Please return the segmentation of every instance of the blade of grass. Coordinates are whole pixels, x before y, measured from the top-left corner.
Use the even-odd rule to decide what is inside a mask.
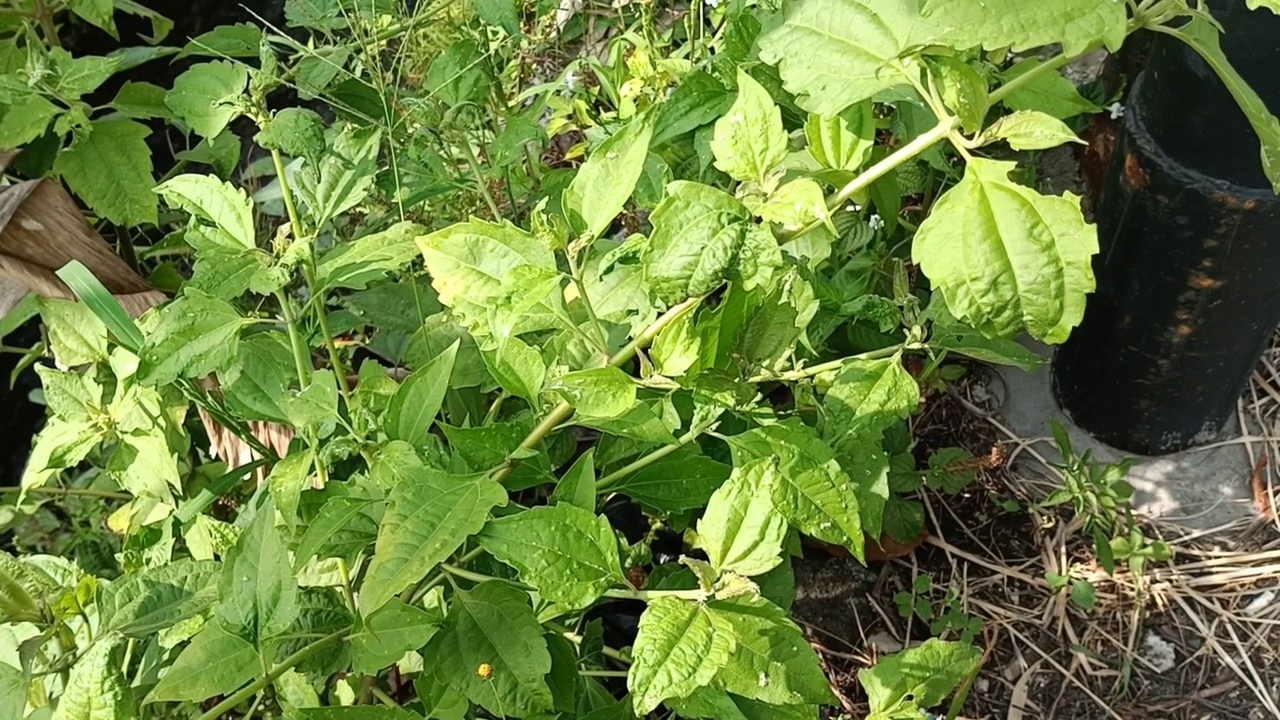
[[[57,271],[58,277],[64,281],[78,298],[82,302],[104,323],[120,345],[137,354],[144,342],[144,338],[139,328],[128,316],[119,302],[79,260],[73,260]]]

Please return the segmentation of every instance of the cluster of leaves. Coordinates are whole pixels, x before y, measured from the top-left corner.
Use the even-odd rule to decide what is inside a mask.
[[[801,539],[842,546],[861,560],[869,543],[913,540],[924,526],[918,490],[956,491],[972,478],[974,461],[953,448],[916,461],[908,422],[952,355],[1030,367],[1040,360],[1012,341],[1020,333],[1060,343],[1081,318],[1098,241],[1073,195],[1047,196],[1020,182],[1001,145],[1035,151],[1075,139],[1063,118],[1096,109],[1057,71],[1071,58],[1144,27],[1183,37],[1224,74],[1259,128],[1268,173],[1275,170],[1277,122],[1228,68],[1207,12],[1173,1],[1060,0],[1051,10],[1016,0],[790,0],[776,7],[736,0],[662,30],[645,3],[611,47],[611,61],[574,60],[555,87],[527,90],[521,67],[499,73],[494,49],[587,30],[558,7],[478,0],[459,37],[441,47],[420,22],[432,8],[402,18],[376,4],[288,0],[285,15],[308,43],[245,25],[219,28],[176,53],[221,58],[192,65],[168,90],[143,86],[99,109],[77,102],[96,85],[63,82],[83,66],[109,75],[128,61],[74,59],[37,41],[18,45],[3,84],[2,144],[50,145],[53,171],[99,216],[124,225],[159,225],[162,203],[178,228],[148,251],[192,258],[191,268],[158,262],[152,279],[178,275],[175,299],[133,322],[81,266],[61,272],[81,301],[40,301],[55,366],[40,368],[50,414],[22,483],[33,494],[101,459],[75,488],[124,494],[108,525],[121,536],[118,577],[92,574],[62,557],[0,556],[0,715],[86,720],[158,716],[344,718],[638,718],[666,709],[685,719],[809,718],[833,700],[819,662],[788,613]],[[940,703],[977,670],[980,654],[966,643],[931,640],[860,674],[874,718],[905,718]],[[176,171],[157,186],[135,150],[103,128],[132,125],[138,108],[199,137],[191,162],[213,165],[222,177]],[[253,122],[275,178],[253,197],[230,178],[241,143],[227,128],[242,116]],[[489,217],[442,223],[425,212],[470,174]],[[215,456],[195,417],[236,436],[262,458],[234,468]],[[305,107],[273,109],[268,100],[285,83],[338,109],[332,123]],[[93,157],[127,152],[132,170],[99,184]],[[642,604],[630,635],[601,618]],[[417,77],[402,68],[430,43],[439,50]],[[35,5],[22,33],[50,22],[49,6]],[[1062,54],[1011,61],[1010,54],[1052,45]],[[262,427],[293,440],[283,452],[262,440]],[[543,159],[551,137],[573,141],[559,158]],[[643,510],[637,527],[617,507]]]

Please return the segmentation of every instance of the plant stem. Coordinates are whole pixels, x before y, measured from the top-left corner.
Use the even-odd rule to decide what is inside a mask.
[[[471,145],[469,140],[465,140],[462,144],[466,152],[466,159],[476,179],[477,185],[496,223],[502,219],[502,214],[489,189],[480,169],[479,159]]]
[[[423,582],[415,589],[412,592],[407,600],[403,594],[400,598],[408,604],[415,604],[421,600],[432,588],[443,583],[446,578],[446,573],[440,572]],[[457,565],[461,566],[467,564],[483,553],[483,548],[476,548],[460,556],[456,561]]]
[[[53,20],[53,10],[47,7],[44,0],[35,0],[34,5],[34,15],[39,22],[46,41],[51,47],[60,48],[61,44],[58,34],[56,26]]]
[[[935,126],[870,167],[843,187],[828,200],[828,208],[834,210],[854,195],[899,166],[950,135],[961,124],[957,117],[945,117]],[[1055,72],[1076,57],[1060,54],[1044,62],[998,88],[989,95],[992,106],[1013,92],[1050,72]],[[781,240],[786,241],[802,235],[823,225],[822,220],[816,220],[796,231],[783,234]]]
[[[246,699],[257,693],[272,683],[287,671],[307,660],[334,642],[346,637],[347,629],[327,635],[297,651],[280,662],[263,676],[228,697],[210,710],[199,716],[197,720],[219,720]]]
[[[500,578],[468,570],[452,565],[445,563],[441,563],[438,567],[446,573],[456,576],[463,579],[478,583]],[[518,583],[514,583],[523,587],[528,587]]]
[[[295,367],[300,383],[300,389],[304,389],[310,384],[310,354],[301,335],[291,301],[283,290],[276,290],[275,296],[280,306],[287,328],[295,363]]]
[[[31,488],[11,487],[0,487],[0,493],[15,492],[25,492],[33,494],[38,494],[87,497],[105,499],[125,501],[132,500],[133,496],[128,493],[88,488],[35,487]]]
[[[686,300],[672,307],[609,359],[608,365],[620,367],[632,359],[639,350],[651,343],[658,333],[688,309],[702,301],[701,296]],[[533,450],[553,431],[572,416],[575,408],[567,402],[561,402],[537,425],[521,443],[517,452],[522,455]],[[521,457],[514,453],[490,475],[494,480],[501,483],[511,474],[521,461]]]
[[[403,708],[400,704],[392,698],[376,684],[374,684],[371,689],[372,695],[385,705],[398,709]]]
[[[322,337],[332,369],[336,377],[339,390],[347,407],[351,406],[350,388],[347,378],[347,371],[339,355],[329,321],[323,297],[316,297],[314,303],[316,314]],[[304,268],[304,277],[309,288],[314,292],[319,292],[314,281],[315,273],[309,266],[315,262],[313,257]]]
[[[708,593],[700,589],[692,590],[654,590],[650,591],[622,589],[609,589],[604,592],[603,597],[618,599],[627,599],[648,601],[661,597],[672,597],[689,600],[699,601],[707,599]]]
[[[908,345],[904,343],[883,348],[822,363],[797,370],[773,374],[761,374],[751,377],[747,382],[756,383],[779,381],[791,381],[800,380],[816,376],[823,373],[840,369],[845,363],[855,360],[872,360],[890,357],[904,350],[917,349],[912,345]]]
[[[580,646],[583,641],[583,636],[571,630],[567,627],[559,623],[552,621],[548,621],[542,624],[558,633],[575,644]],[[607,657],[624,664],[631,664],[631,660],[617,650],[604,645],[602,653]]]
[[[607,336],[590,300],[584,281],[582,280],[580,268],[571,251],[565,254],[569,264],[571,277],[577,288],[580,299],[594,331],[595,343],[603,353],[608,354],[608,347]]]
[[[596,670],[579,670],[578,675],[585,677],[625,678],[629,675],[628,671]]]
[[[342,558],[338,558],[338,567],[340,576],[342,583],[342,590],[348,609],[354,616],[358,616],[358,612],[354,596],[352,589],[349,569],[346,560]]]
[[[282,195],[290,221],[294,238],[300,238],[306,236],[306,231],[302,225],[291,188],[286,175],[286,168],[281,152],[277,149],[272,149],[271,155],[281,189]]]
[[[603,494],[623,478],[655,463],[689,444],[709,428],[694,428],[680,437],[674,445],[666,445],[602,477],[597,481],[595,490],[597,494]]]

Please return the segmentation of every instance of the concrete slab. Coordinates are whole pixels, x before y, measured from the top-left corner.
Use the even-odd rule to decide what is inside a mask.
[[[1222,442],[1238,435],[1235,423],[1231,423],[1219,442],[1167,456],[1141,457],[1115,449],[1094,439],[1075,425],[1059,406],[1052,393],[1050,368],[1048,364],[1031,374],[1014,368],[999,368],[998,372],[1006,388],[990,387],[1000,404],[1000,412],[1012,430],[1024,438],[1044,438],[1035,448],[1053,462],[1062,459],[1051,439],[1050,418],[1055,418],[1067,428],[1077,453],[1092,450],[1097,461],[1111,463],[1130,456],[1140,459],[1130,470],[1129,479],[1135,489],[1134,509],[1142,515],[1166,520],[1187,527],[1202,529],[1214,528],[1240,519],[1254,516],[1250,484],[1251,466],[1243,443]],[[1027,345],[1044,357],[1051,357],[1052,350],[1029,341]]]

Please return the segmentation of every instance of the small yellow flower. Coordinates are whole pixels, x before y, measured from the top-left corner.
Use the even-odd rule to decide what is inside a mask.
[[[490,679],[493,673],[493,668],[491,664],[487,663],[481,663],[477,669],[477,675],[481,678],[486,680]]]

